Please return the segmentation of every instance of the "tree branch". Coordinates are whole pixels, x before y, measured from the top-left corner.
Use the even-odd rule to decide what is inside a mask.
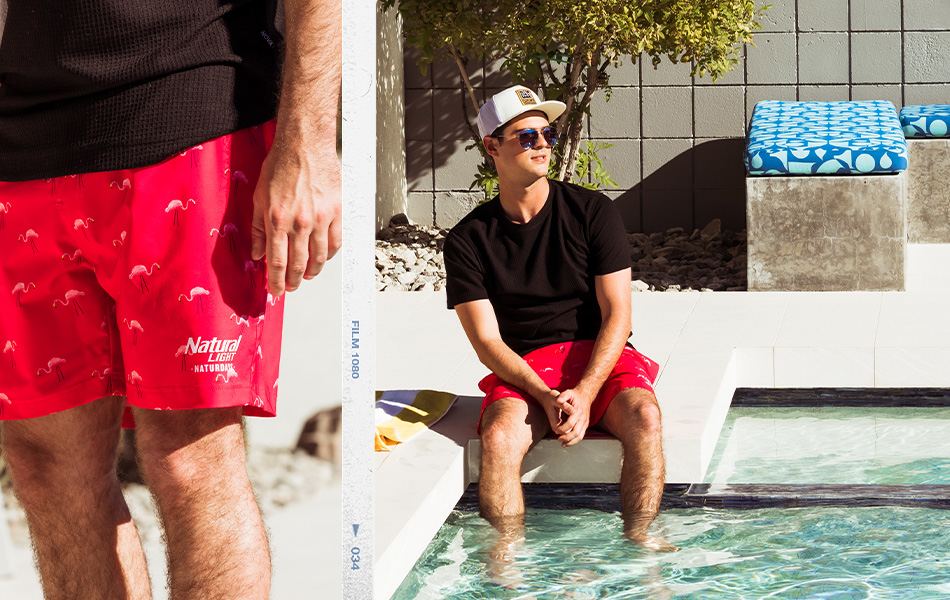
[[[474,89],[472,85],[466,69],[464,63],[453,45],[449,45],[448,48],[459,70],[462,81],[465,88],[474,113],[477,115],[479,110],[479,105],[476,98]]]

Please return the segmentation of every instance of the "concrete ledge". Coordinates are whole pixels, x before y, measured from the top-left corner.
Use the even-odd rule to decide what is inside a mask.
[[[905,175],[891,175],[815,177],[750,177],[746,178],[748,243],[748,290],[833,291],[864,290],[904,290],[905,233]]]
[[[907,212],[908,242],[913,243],[950,243],[950,186],[947,181],[950,177],[950,139],[942,138],[933,139],[908,139],[909,163],[907,174]]]

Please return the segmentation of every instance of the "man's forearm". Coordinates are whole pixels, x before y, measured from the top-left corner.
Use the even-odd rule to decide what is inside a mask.
[[[308,147],[336,152],[337,120],[342,67],[341,62],[341,0],[284,0],[285,42],[275,144],[284,140],[303,143]]]
[[[592,354],[581,380],[574,389],[580,391],[586,397],[593,400],[617,362],[622,352],[630,330],[630,320],[628,316],[619,314],[615,316],[609,316],[602,325],[595,342]]]
[[[540,400],[549,394],[551,390],[527,363],[524,359],[515,352],[503,341],[499,339],[482,343],[481,348],[477,349],[480,361],[501,379],[507,383],[523,390],[536,399]]]

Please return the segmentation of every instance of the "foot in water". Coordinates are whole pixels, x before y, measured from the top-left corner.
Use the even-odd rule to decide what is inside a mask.
[[[657,552],[675,552],[679,550],[678,547],[668,542],[665,538],[658,536],[650,535],[641,531],[625,531],[624,536],[629,540],[645,549]]]

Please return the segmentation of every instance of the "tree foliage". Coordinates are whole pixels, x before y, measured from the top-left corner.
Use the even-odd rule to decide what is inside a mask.
[[[589,116],[592,97],[600,90],[609,90],[611,67],[627,57],[637,62],[643,54],[649,57],[655,67],[665,55],[673,62],[693,62],[692,74],[717,79],[737,64],[741,44],[750,42],[760,14],[752,0],[402,0],[380,0],[387,10],[398,6],[407,43],[421,51],[420,67],[424,72],[433,61],[447,54],[456,62],[465,89],[469,129],[476,146],[485,157],[474,122],[479,105],[469,74],[469,57],[485,57],[487,62],[502,60],[502,69],[514,80],[536,90],[543,98],[562,100],[569,108],[557,124],[562,142],[556,150],[557,178],[565,180],[579,179],[578,166],[587,171],[596,166],[603,173],[596,147],[581,142],[585,114]],[[494,172],[487,156],[478,180]]]

